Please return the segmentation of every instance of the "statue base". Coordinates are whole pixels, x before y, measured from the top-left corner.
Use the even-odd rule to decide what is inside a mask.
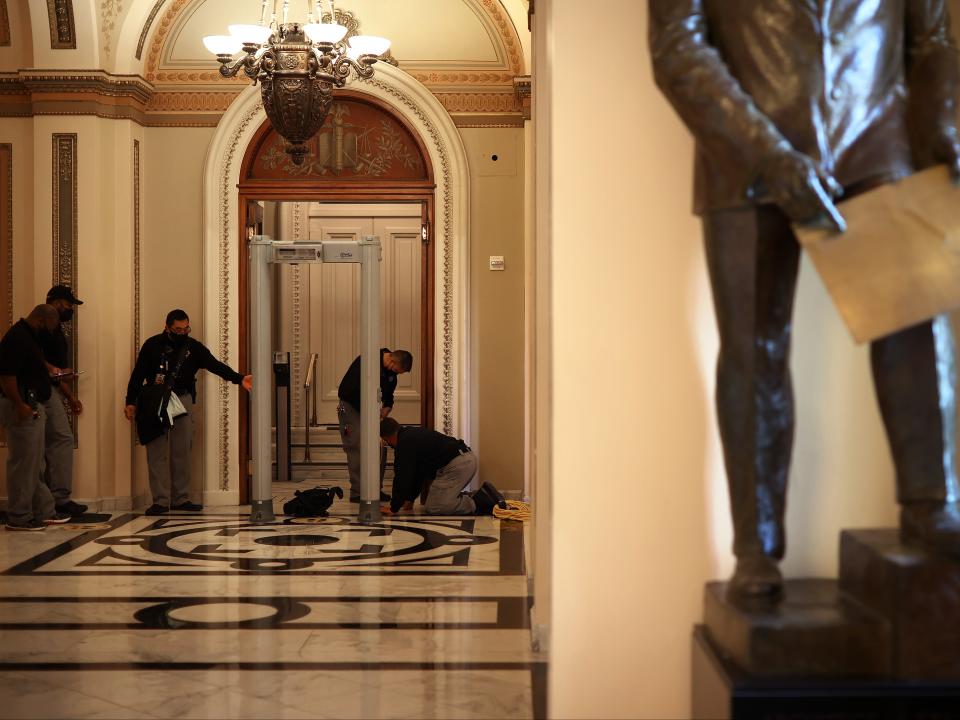
[[[960,715],[960,683],[912,682],[879,677],[818,677],[754,675],[743,670],[711,640],[704,626],[695,626],[693,638],[691,717],[701,720],[956,720]]]
[[[705,588],[704,625],[695,628],[693,650],[693,716],[699,718],[788,718],[792,720],[897,719],[947,720],[960,718],[960,562],[900,544],[897,530],[858,530],[841,532],[840,580],[789,580],[781,602],[732,601],[726,597],[726,583],[709,583]]]

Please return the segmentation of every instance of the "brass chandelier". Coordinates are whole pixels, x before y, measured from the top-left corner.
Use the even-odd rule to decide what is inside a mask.
[[[373,64],[390,48],[390,41],[382,37],[357,35],[346,38],[348,27],[337,23],[334,0],[324,0],[330,10],[324,11],[319,0],[307,1],[306,23],[288,22],[290,0],[283,0],[279,23],[277,11],[278,0],[263,0],[259,25],[235,24],[228,27],[230,35],[208,36],[203,39],[205,47],[216,55],[223,77],[234,77],[241,69],[255,83],[260,82],[264,109],[273,127],[289,144],[286,149],[294,164],[301,165],[308,150],[306,143],[323,125],[332,102],[334,88],[342,88],[352,74],[363,79],[373,77]],[[273,6],[269,22],[265,22],[271,1]]]

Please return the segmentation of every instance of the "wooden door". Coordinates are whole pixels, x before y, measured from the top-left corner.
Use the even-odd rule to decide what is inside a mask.
[[[392,417],[403,423],[420,423],[422,392],[419,365],[423,360],[421,349],[421,271],[422,257],[421,224],[421,204],[350,204],[288,203],[281,217],[279,238],[297,241],[340,240],[358,240],[367,235],[378,235],[382,248],[381,279],[381,346],[410,350],[414,357],[414,372],[400,375]],[[317,417],[319,424],[336,424],[337,389],[344,373],[359,352],[360,290],[359,266],[350,264],[317,264],[283,268],[279,278],[279,320],[281,349],[291,351],[294,389],[293,424],[300,427],[312,412],[304,403],[301,390],[311,354],[316,353]]]

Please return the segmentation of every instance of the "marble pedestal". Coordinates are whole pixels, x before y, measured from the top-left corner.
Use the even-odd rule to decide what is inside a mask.
[[[801,720],[888,719],[960,720],[960,562],[901,545],[896,530],[856,530],[841,533],[840,580],[793,580],[786,582],[784,597],[779,603],[733,603],[726,598],[726,583],[710,583],[705,588],[704,624],[695,629],[693,655],[693,717],[760,718]]]

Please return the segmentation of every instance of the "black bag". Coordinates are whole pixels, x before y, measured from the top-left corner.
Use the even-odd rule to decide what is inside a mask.
[[[299,490],[295,492],[295,496],[284,504],[283,508],[284,514],[298,517],[328,517],[327,509],[333,504],[334,495],[342,499],[344,493],[339,486],[332,487],[316,487],[306,490]]]
[[[139,442],[144,446],[153,440],[163,435],[171,426],[166,411],[166,407],[183,363],[189,355],[189,343],[185,343],[179,350],[174,359],[174,368],[165,376],[163,384],[143,385],[137,397],[135,420]]]

